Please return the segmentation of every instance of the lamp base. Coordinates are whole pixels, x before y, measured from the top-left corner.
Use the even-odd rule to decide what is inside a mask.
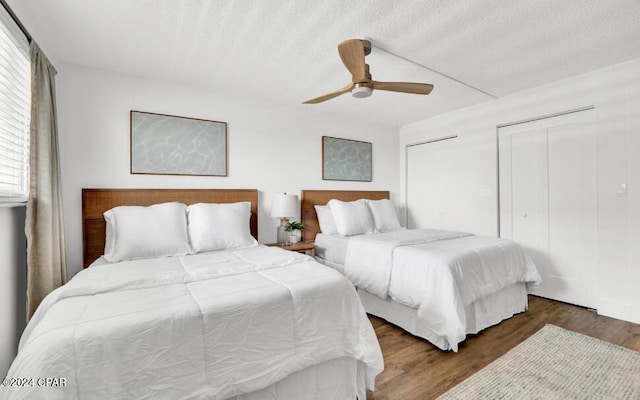
[[[290,245],[289,240],[289,232],[285,231],[285,224],[289,221],[288,218],[282,218],[281,220],[281,224],[278,226],[277,231],[277,243],[282,246]]]

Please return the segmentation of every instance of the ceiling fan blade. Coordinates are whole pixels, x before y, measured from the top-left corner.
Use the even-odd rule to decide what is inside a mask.
[[[363,41],[359,39],[352,39],[341,42],[338,46],[338,50],[343,63],[352,75],[353,79],[352,78],[353,83],[358,83],[367,81],[365,67],[365,50]]]
[[[320,103],[338,96],[348,92],[352,90],[355,84],[351,83],[340,89],[330,93],[323,95],[319,97],[308,100],[303,102],[303,104],[315,104]]]
[[[385,82],[371,81],[373,86],[374,90],[381,90],[416,94],[427,95],[431,92],[433,88],[432,84],[423,83],[403,82]]]

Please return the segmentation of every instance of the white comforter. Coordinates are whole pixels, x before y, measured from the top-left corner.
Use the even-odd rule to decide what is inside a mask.
[[[472,235],[467,233],[425,229],[421,230],[402,230],[386,233],[357,236],[349,239],[345,259],[344,273],[356,286],[384,299],[389,298],[408,307],[418,309],[419,320],[436,334],[446,339],[451,349],[457,351],[457,344],[466,338],[466,317],[464,308],[473,302],[519,282],[535,285],[541,282],[540,275],[532,262],[517,243],[504,239]]]
[[[192,256],[122,262],[91,267],[77,274],[70,282],[53,292],[43,301],[21,338],[19,352],[8,373],[9,378],[64,378],[65,387],[42,387],[37,380],[33,386],[3,387],[0,394],[2,399],[174,399],[191,398],[221,399],[265,388],[294,372],[322,362],[346,356],[362,361],[366,366],[367,387],[372,389],[375,375],[383,370],[383,362],[377,339],[351,284],[338,273],[316,263],[306,256],[276,248],[260,246],[241,250],[206,253]]]

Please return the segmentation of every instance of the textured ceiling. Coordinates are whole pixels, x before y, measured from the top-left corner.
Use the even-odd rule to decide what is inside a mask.
[[[316,0],[312,1],[186,0],[7,0],[10,6],[54,63],[71,63],[134,75],[195,84],[225,93],[230,91],[244,96],[397,126],[640,57],[640,1],[636,0],[441,0],[413,0],[397,2],[385,0]],[[367,59],[375,80],[430,82],[436,87],[430,96],[422,96],[376,91],[370,98],[356,99],[347,94],[318,105],[301,105],[302,101],[337,89],[350,82],[350,77],[337,54],[337,45],[341,40],[363,37],[372,41],[373,49]]]

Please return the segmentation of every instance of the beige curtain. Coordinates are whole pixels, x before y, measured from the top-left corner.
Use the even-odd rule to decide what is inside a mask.
[[[32,92],[30,146],[30,190],[27,211],[25,231],[27,239],[28,282],[27,287],[27,319],[31,317],[42,300],[46,295],[66,282],[66,267],[62,205],[62,200],[56,115],[55,88],[55,70],[33,39],[31,45],[31,87]]]

